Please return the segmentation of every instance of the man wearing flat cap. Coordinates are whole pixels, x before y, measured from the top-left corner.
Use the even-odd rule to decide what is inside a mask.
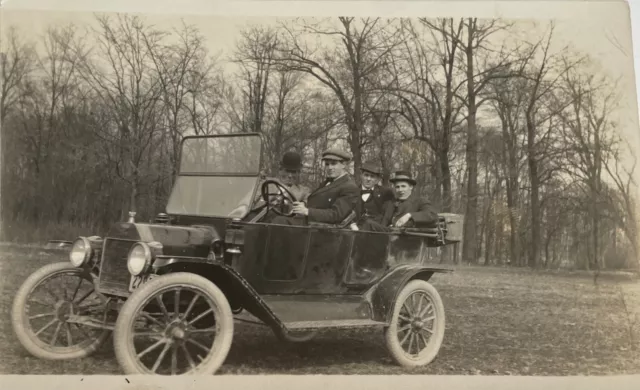
[[[356,208],[359,192],[356,183],[346,170],[346,165],[352,156],[347,152],[339,149],[331,148],[322,153],[322,160],[325,166],[325,179],[319,187],[308,196],[306,202],[297,202],[293,204],[292,211],[299,216],[304,216],[307,221],[331,224],[337,224],[343,221]],[[298,224],[305,223],[298,218],[277,217],[273,223],[280,224]]]
[[[382,219],[385,203],[394,199],[394,194],[392,190],[379,184],[382,174],[379,165],[373,162],[365,162],[361,168],[361,176],[362,186],[360,192],[361,196],[358,202],[357,212],[359,219],[358,225],[352,224],[351,227],[354,231],[363,228],[370,231],[367,227],[371,227],[366,221],[373,221],[380,223]]]
[[[402,170],[395,173],[394,177],[390,179],[394,186],[396,199],[395,201],[390,201],[385,204],[382,220],[383,226],[400,227],[408,227],[418,225],[428,225],[435,224],[438,220],[438,215],[430,203],[425,197],[421,197],[414,189],[416,182],[412,177],[410,172]]]
[[[346,170],[346,164],[351,158],[350,153],[337,149],[328,149],[322,153],[322,161],[325,167],[325,178],[318,188],[308,196],[306,202],[293,202],[292,212],[296,215],[290,217],[280,216],[274,217],[271,223],[281,225],[306,225],[313,222],[324,223],[332,225],[341,224],[355,209],[359,194],[358,186]],[[295,270],[287,260],[296,257],[307,243],[306,238],[308,234],[304,231],[276,231],[272,233],[270,245],[279,250],[269,261],[275,266],[269,268],[268,278],[280,280],[296,279],[297,275]],[[333,244],[330,240],[327,244]]]

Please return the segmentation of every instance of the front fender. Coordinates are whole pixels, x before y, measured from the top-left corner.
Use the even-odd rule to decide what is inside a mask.
[[[190,272],[205,277],[221,289],[230,304],[232,308],[242,307],[243,308],[269,326],[277,333],[286,333],[286,329],[284,325],[249,283],[241,275],[228,265],[220,262],[216,262],[203,258],[171,258],[158,263],[158,260],[154,264],[157,274],[165,274],[175,272]]]
[[[373,320],[388,323],[391,319],[397,297],[404,286],[411,280],[418,279],[428,281],[434,273],[448,273],[453,271],[449,269],[423,266],[419,265],[403,265],[395,268],[384,277],[377,283],[366,293],[368,299],[371,303],[373,315]]]

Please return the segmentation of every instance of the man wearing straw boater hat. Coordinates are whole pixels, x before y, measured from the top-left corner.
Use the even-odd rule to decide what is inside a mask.
[[[357,185],[346,169],[346,165],[352,157],[348,152],[334,148],[323,151],[322,160],[325,166],[325,179],[317,189],[308,196],[306,202],[294,202],[292,212],[298,215],[294,217],[278,217],[273,220],[273,224],[280,224],[295,225],[306,224],[304,221],[337,224],[343,221],[356,208],[359,192]]]
[[[396,200],[387,202],[383,213],[382,222],[383,226],[400,227],[409,227],[417,224],[424,225],[435,224],[438,220],[438,215],[430,203],[425,197],[421,197],[417,192],[413,192],[417,181],[412,178],[410,171],[402,170],[396,172],[393,178],[390,179],[394,186]]]

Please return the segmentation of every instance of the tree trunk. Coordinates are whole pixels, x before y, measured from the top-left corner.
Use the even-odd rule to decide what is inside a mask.
[[[467,199],[466,210],[463,229],[465,237],[462,256],[464,261],[468,263],[475,263],[475,257],[477,250],[477,195],[478,191],[477,184],[478,169],[477,146],[476,101],[474,75],[474,64],[473,39],[475,26],[475,22],[470,19],[468,29],[468,41],[466,49],[467,72],[468,107],[466,161],[468,173],[467,180]]]
[[[539,196],[540,180],[538,170],[538,163],[536,158],[535,141],[535,126],[530,113],[527,113],[527,155],[530,177],[531,190],[530,194],[531,226],[531,239],[528,263],[529,267],[534,268],[538,266],[539,262],[541,242],[541,225],[540,214],[541,210]]]
[[[448,141],[444,141],[447,143],[447,146],[443,146],[439,152],[438,157],[440,168],[442,187],[442,210],[445,212],[452,212],[452,195],[451,197],[452,185],[451,170],[449,162],[449,152]]]
[[[488,217],[486,222],[485,223],[487,226],[485,236],[485,254],[484,265],[486,266],[491,264],[492,240],[494,239],[492,226],[489,220],[489,216],[490,212],[488,212]]]

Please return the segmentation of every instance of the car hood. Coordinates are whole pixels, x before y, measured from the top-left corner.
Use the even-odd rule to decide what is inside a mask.
[[[219,237],[213,228],[204,226],[176,226],[164,224],[155,224],[122,222],[112,225],[107,237],[136,240],[147,242],[155,241],[163,244],[162,254],[166,256],[176,256],[207,257],[212,241]]]

